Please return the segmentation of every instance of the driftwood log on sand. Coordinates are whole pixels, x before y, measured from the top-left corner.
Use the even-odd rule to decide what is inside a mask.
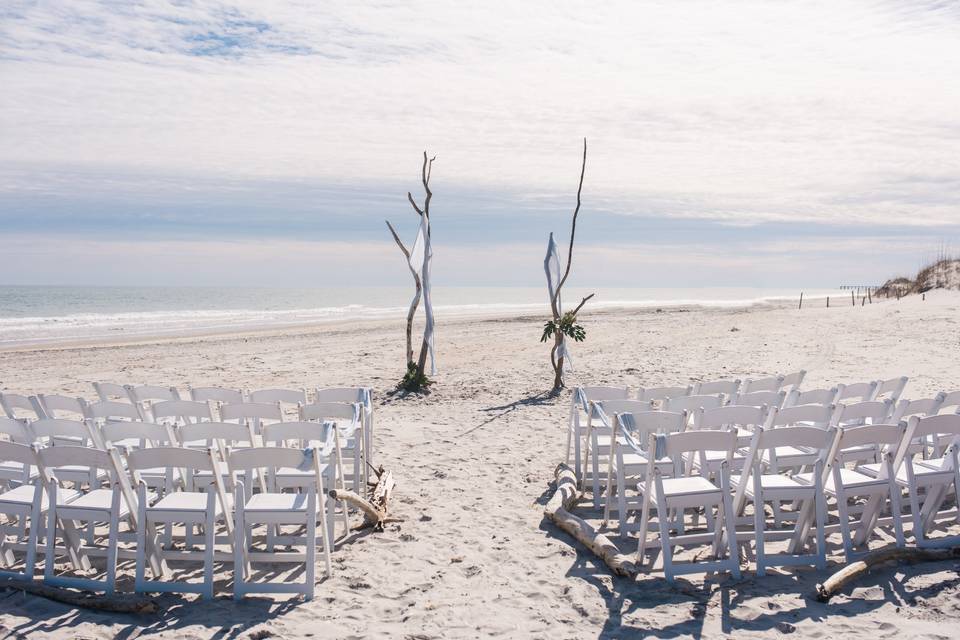
[[[616,575],[634,578],[639,572],[639,568],[630,556],[622,554],[616,546],[604,535],[599,533],[588,523],[570,512],[580,499],[575,473],[568,465],[562,463],[555,469],[556,483],[556,490],[544,509],[544,516],[586,547],[606,563]]]
[[[332,490],[328,492],[331,498],[342,501],[358,509],[364,513],[364,521],[359,529],[372,528],[379,531],[383,529],[384,525],[390,520],[387,514],[389,499],[395,485],[395,481],[392,471],[385,471],[382,466],[377,470],[378,479],[371,493],[369,501],[353,492],[345,490]]]
[[[824,582],[816,586],[815,598],[821,602],[827,602],[842,589],[875,567],[894,562],[904,562],[911,563],[940,561],[960,558],[960,547],[937,549],[920,549],[916,548],[904,549],[897,548],[878,551],[869,554],[860,560],[850,563],[832,575]]]
[[[23,582],[7,579],[0,579],[0,588],[17,590],[75,607],[114,613],[141,615],[157,614],[160,610],[160,606],[155,600],[141,594],[116,594],[108,596],[100,594],[87,593],[66,589],[54,587],[37,582]]]

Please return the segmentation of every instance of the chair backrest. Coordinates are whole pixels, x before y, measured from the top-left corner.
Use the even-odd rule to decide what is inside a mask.
[[[250,420],[259,422],[265,420],[281,421],[283,418],[283,412],[279,402],[272,403],[246,402],[248,403],[225,404],[220,407],[220,417],[223,422],[233,421]]]
[[[307,403],[307,395],[305,389],[294,390],[294,389],[271,388],[252,391],[248,392],[248,398],[251,403],[269,403],[274,404],[279,403],[296,405]]]
[[[638,450],[646,450],[651,434],[665,434],[681,432],[685,429],[688,421],[688,414],[684,412],[654,411],[641,411],[643,412],[623,413],[616,414],[615,419],[619,427],[619,431],[624,437],[631,448]]]
[[[710,409],[722,406],[722,397],[715,395],[691,395],[685,396],[669,398],[664,401],[661,408],[666,411],[678,412],[685,411],[690,415],[701,409]]]
[[[19,444],[14,442],[0,441],[0,462],[13,462],[28,467],[37,465],[37,460],[35,451],[31,446],[24,444]]]
[[[342,419],[357,420],[360,418],[360,405],[357,403],[341,402],[315,402],[300,406],[299,415],[301,421],[344,420]]]
[[[943,401],[938,409],[938,413],[960,413],[960,391],[952,391],[954,392],[944,393],[944,397]]]
[[[773,429],[764,429],[757,433],[757,450],[766,450],[789,446],[798,447],[814,448],[820,450],[828,450],[836,436],[836,431],[832,429],[825,429],[809,426],[789,426]]]
[[[717,430],[705,430],[703,431],[687,431],[665,434],[660,434],[652,437],[664,439],[663,451],[667,457],[676,460],[680,459],[684,453],[697,452],[718,451],[727,453],[728,461],[732,460],[733,453],[737,445],[737,434],[731,431]]]
[[[341,402],[352,403],[364,403],[366,394],[364,388],[360,387],[333,387],[329,388],[319,388],[314,390],[313,403]]]
[[[92,385],[98,397],[102,401],[111,401],[132,402],[127,386],[115,383],[93,381]]]
[[[106,450],[74,446],[65,445],[43,448],[34,448],[41,468],[48,479],[57,479],[57,469],[63,467],[85,467],[93,469],[101,469],[109,471],[112,481],[116,481],[119,474],[110,453]]]
[[[737,393],[741,384],[741,379],[735,379],[731,380],[719,380],[704,382],[696,382],[693,386],[692,395],[717,395],[722,394],[729,397]]]
[[[835,425],[848,426],[866,424],[877,424],[887,422],[893,410],[892,401],[888,399],[881,401],[869,401],[850,404],[837,404],[832,422]]]
[[[778,392],[783,384],[784,375],[777,375],[764,378],[754,379],[748,379],[743,382],[740,389],[741,394],[753,393],[759,391],[767,391]]]
[[[62,418],[81,419],[86,417],[86,402],[82,398],[56,394],[38,394],[37,397],[46,418]]]
[[[141,414],[136,406],[128,402],[119,402],[111,400],[104,400],[90,403],[86,406],[87,418],[98,420],[113,422],[122,421],[141,421]]]
[[[799,388],[805,377],[807,372],[803,369],[798,371],[784,375],[781,382],[781,389],[786,389],[790,392],[799,390]]]
[[[300,448],[314,447],[318,455],[327,456],[332,452],[335,444],[334,435],[334,430],[329,423],[323,423],[302,421],[294,422],[279,422],[263,426],[262,436],[265,446],[290,446],[295,442]]]
[[[708,409],[701,409],[694,414],[693,421],[693,429],[698,430],[715,429],[735,427],[744,427],[751,431],[763,425],[766,416],[767,408],[763,407],[729,405]]]
[[[88,421],[51,418],[44,418],[31,424],[30,428],[35,439],[47,438],[53,440],[60,438],[73,438],[78,439],[94,448],[102,449],[103,445],[97,430],[92,428]]]
[[[605,425],[612,426],[617,413],[639,413],[652,411],[651,402],[632,399],[609,399],[600,401],[591,401],[601,413],[601,415]]]
[[[241,403],[245,401],[243,393],[241,390],[216,387],[199,387],[190,389],[190,396],[193,401],[204,402],[212,401],[226,403]]]
[[[169,400],[154,403],[151,407],[151,412],[154,419],[158,421],[177,422],[185,423],[187,422],[212,421],[212,415],[209,404],[205,402],[186,400]]]
[[[167,387],[152,385],[141,385],[137,386],[131,385],[126,385],[126,388],[132,400],[136,402],[166,401],[179,400],[181,399],[179,392],[175,387]]]
[[[128,469],[137,483],[141,481],[140,472],[144,470],[164,470],[167,480],[167,492],[173,490],[173,477],[183,477],[188,491],[194,489],[192,480],[196,471],[213,472],[217,471],[212,450],[186,449],[178,447],[156,447],[140,449],[130,452],[126,457]],[[214,482],[218,481],[215,475]]]
[[[181,443],[185,446],[194,447],[198,446],[211,447],[214,443],[229,448],[239,447],[246,448],[255,447],[256,442],[251,425],[247,423],[198,422],[180,425],[177,430]]]
[[[172,445],[178,443],[170,425],[145,422],[108,422],[99,427],[104,445],[108,447],[115,443],[127,440],[140,440],[140,449],[149,446]]]
[[[766,428],[781,428],[787,426],[813,426],[821,428],[826,428],[830,426],[835,410],[835,406],[806,405],[784,408],[779,410],[771,409],[768,414]]]
[[[835,404],[839,389],[837,386],[829,389],[817,389],[805,391],[801,391],[794,389],[786,398],[784,402],[784,407],[796,406],[810,404],[817,404],[825,406]]]
[[[0,433],[6,436],[9,441],[16,443],[27,445],[31,444],[34,439],[31,428],[26,421],[5,417],[0,417]]]
[[[960,413],[955,414],[943,414],[925,417],[913,416],[908,420],[906,434],[901,445],[898,450],[894,462],[894,469],[897,469],[907,455],[914,440],[935,436],[943,438],[952,444],[960,440]]]
[[[283,468],[291,468],[303,470],[315,469],[316,460],[313,448],[300,449],[277,447],[260,447],[255,449],[243,449],[231,452],[227,460],[233,486],[237,486],[238,480],[242,477],[245,497],[249,498],[252,494],[254,484],[251,480],[256,472],[258,476],[265,477],[265,485],[268,491],[275,491],[275,470]]]
[[[895,450],[901,443],[907,427],[906,422],[887,424],[882,423],[845,427],[839,430],[839,438],[837,446],[838,450],[869,445],[883,445],[886,450]]]
[[[876,392],[878,382],[874,381],[872,382],[865,382],[850,384],[840,384],[837,398],[837,402],[852,400],[863,402],[872,400]]]
[[[933,398],[929,398],[913,400],[902,399],[897,403],[890,421],[896,423],[904,419],[917,415],[923,417],[931,415],[936,415],[939,411],[946,396],[942,391]]]
[[[581,405],[582,409],[586,410],[588,403],[592,402],[596,403],[608,400],[618,400],[630,398],[628,387],[600,386],[583,386],[577,387],[572,397],[573,402]]]
[[[693,386],[677,386],[675,387],[654,387],[646,388],[642,387],[638,389],[636,399],[641,400],[650,401],[665,400],[670,398],[686,396],[690,395]]]
[[[752,406],[756,407],[765,406],[769,408],[780,408],[784,403],[786,395],[784,391],[755,391],[748,393],[739,393],[731,398],[729,404],[740,406]]]
[[[0,406],[8,418],[21,419],[36,420],[45,417],[43,410],[35,396],[28,396],[14,393],[4,392],[0,394]]]
[[[905,376],[894,378],[886,380],[878,381],[877,388],[873,399],[884,399],[888,398],[897,403],[905,389],[909,379]]]

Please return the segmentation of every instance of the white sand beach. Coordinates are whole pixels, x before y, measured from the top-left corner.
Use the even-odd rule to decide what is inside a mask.
[[[12,391],[92,395],[90,380],[177,385],[221,385],[231,387],[370,385],[375,389],[378,461],[398,476],[392,512],[405,520],[381,533],[356,533],[335,551],[333,578],[319,580],[314,601],[252,597],[237,604],[226,593],[227,571],[217,586],[222,595],[209,604],[192,596],[160,595],[161,614],[140,618],[79,610],[11,590],[0,594],[0,638],[132,638],[150,635],[183,638],[370,638],[528,637],[538,638],[693,637],[956,637],[960,606],[960,576],[955,562],[886,568],[864,577],[854,589],[822,605],[809,597],[826,574],[812,569],[776,570],[758,579],[747,564],[743,579],[692,577],[671,588],[656,571],[632,581],[613,577],[597,559],[543,519],[543,505],[550,494],[554,468],[563,458],[570,391],[555,400],[544,395],[552,380],[547,347],[539,342],[542,316],[499,318],[438,320],[439,373],[430,396],[401,398],[390,394],[402,370],[403,321],[383,320],[284,331],[0,353],[0,387]],[[906,375],[911,378],[904,397],[919,398],[960,388],[960,293],[931,292],[924,301],[918,296],[854,307],[809,300],[799,312],[793,302],[734,309],[614,310],[581,314],[588,341],[573,347],[576,367],[571,384],[655,385],[807,369],[805,388]],[[837,537],[832,537],[831,567],[842,563]],[[130,563],[121,563],[122,586],[132,583]]]

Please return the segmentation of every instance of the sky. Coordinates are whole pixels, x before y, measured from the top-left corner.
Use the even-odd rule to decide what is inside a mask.
[[[572,284],[584,286],[689,287],[693,286],[814,287],[880,283],[891,275],[912,273],[942,245],[960,249],[960,4],[948,1],[754,2],[358,2],[6,0],[0,5],[0,220],[4,245],[0,284],[403,285],[410,277],[383,221],[390,218],[410,243],[418,223],[405,192],[423,198],[418,178],[424,150],[436,156],[433,172],[434,281],[441,285],[529,286],[543,283],[542,260],[550,230],[566,245],[585,136],[589,144]]]

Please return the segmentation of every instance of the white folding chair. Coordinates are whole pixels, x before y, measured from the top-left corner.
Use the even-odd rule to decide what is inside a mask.
[[[960,413],[960,391],[944,392],[944,398],[938,410],[938,414],[947,413]]]
[[[804,370],[800,370],[783,376],[780,389],[787,391],[788,394],[798,390],[805,378],[807,372]]]
[[[205,402],[185,400],[156,401],[150,408],[150,412],[153,422],[172,424],[179,426],[184,424],[213,421],[212,413],[209,404]]]
[[[230,403],[241,403],[246,401],[242,390],[211,386],[207,387],[202,387],[190,388],[190,399],[196,402],[215,402],[227,404]]]
[[[590,403],[608,400],[629,399],[629,391],[627,387],[591,386],[581,386],[574,389],[572,395],[568,423],[565,462],[570,465],[571,449],[574,455],[574,465],[578,483],[584,482],[586,478],[581,468],[586,466],[585,458],[582,453],[582,448],[588,448],[584,441],[588,434],[591,420],[590,412]]]
[[[255,434],[261,434],[263,425],[283,421],[283,411],[279,403],[271,403],[246,402],[233,404],[224,404],[220,406],[220,421],[225,422],[249,422]]]
[[[38,394],[37,398],[43,410],[43,413],[46,418],[60,418],[74,420],[81,420],[87,417],[86,412],[87,403],[84,399],[77,397],[73,397],[57,394]]]
[[[103,450],[104,446],[98,430],[94,428],[91,422],[86,420],[73,420],[46,418],[32,423],[30,427],[33,437],[48,448],[55,446],[69,446],[77,448],[90,448]],[[93,465],[68,463],[55,469],[59,478],[73,482],[95,484],[101,479],[106,478],[106,468]],[[100,475],[90,475],[95,473]]]
[[[136,501],[125,474],[116,467],[115,459],[107,451],[77,446],[55,446],[36,450],[39,464],[46,477],[48,504],[44,582],[54,586],[73,587],[112,594],[115,590],[117,551],[120,520],[129,520],[136,510]],[[56,545],[59,521],[63,524],[65,544],[73,550],[72,556],[86,556],[85,552],[69,526],[76,522],[86,522],[91,527],[99,523],[107,523],[109,527],[106,543],[106,569],[104,579],[100,580],[88,578],[57,575],[55,569]],[[91,483],[86,490],[65,490],[61,485],[66,479],[58,471],[68,467],[88,467],[88,476],[96,477],[105,476],[109,478],[108,489],[96,482]],[[90,569],[89,562],[78,564],[73,560],[74,569]]]
[[[873,400],[879,384],[875,381],[870,382],[865,382],[850,384],[842,384],[838,385],[837,403],[847,402],[851,401],[856,402],[865,402]]]
[[[229,458],[229,467],[234,476],[235,489],[234,597],[239,600],[249,593],[298,593],[309,599],[313,598],[315,578],[317,502],[316,489],[309,485],[304,493],[283,493],[276,490],[273,471],[283,468],[307,469],[318,463],[312,449],[302,450],[270,447],[233,451]],[[269,528],[281,525],[303,525],[306,531],[303,540],[306,553],[278,552],[257,552],[252,550],[254,526],[265,525]],[[285,563],[303,564],[305,579],[301,582],[255,582],[250,564],[254,562]],[[265,472],[267,491],[254,494],[246,482],[240,480],[239,471],[244,479],[252,478],[255,472]]]
[[[106,401],[132,403],[133,401],[129,394],[128,387],[125,385],[114,383],[93,381],[92,385],[100,401]]]
[[[805,391],[794,390],[789,393],[783,403],[783,408],[812,404],[827,406],[835,404],[839,390],[838,386],[828,389],[817,389]]]
[[[331,387],[329,388],[318,388],[314,390],[313,402],[317,403],[336,402],[359,403],[362,409],[362,428],[364,439],[363,443],[364,449],[364,460],[374,469],[374,446],[373,439],[374,427],[373,394],[371,389],[366,387]]]
[[[871,401],[848,404],[837,404],[831,423],[841,429],[868,424],[884,424],[889,422],[893,408],[891,400],[877,401]],[[880,463],[880,443],[865,442],[854,446],[844,448],[838,451],[837,456],[841,463],[854,462],[858,464],[865,463]]]
[[[826,567],[825,527],[827,515],[822,482],[824,464],[830,453],[835,437],[836,430],[805,426],[789,426],[771,429],[757,429],[751,444],[750,462],[744,466],[744,473],[731,476],[730,483],[736,493],[734,500],[734,513],[739,516],[748,500],[753,504],[754,520],[754,534],[757,574],[765,575],[767,566],[815,565],[819,570]],[[775,509],[781,502],[793,502],[801,505],[813,503],[815,512],[816,552],[806,554],[789,552],[774,554],[766,553],[767,539],[789,537],[793,531],[767,532],[764,504],[770,503]],[[786,448],[812,450],[818,452],[813,471],[806,482],[780,473],[776,466],[776,449]],[[764,469],[762,453],[768,453],[768,459],[774,462]],[[798,521],[797,528],[804,524]]]
[[[275,423],[264,426],[263,438],[265,446],[313,448],[316,463],[309,469],[289,467],[274,470],[274,481],[276,490],[315,488],[318,495],[318,507],[323,535],[323,548],[327,576],[331,575],[330,553],[335,543],[335,501],[328,496],[325,488],[335,487],[338,473],[334,427],[331,423],[303,422],[293,422]],[[267,549],[271,551],[276,540],[272,526],[268,531]],[[342,511],[345,536],[350,530],[347,510],[345,504]]]
[[[687,396],[691,394],[693,387],[689,385],[687,386],[674,386],[639,388],[636,395],[636,399],[642,401],[653,402],[655,407],[659,407],[662,402],[671,398]]]
[[[935,435],[942,439],[946,438],[950,443],[942,457],[914,462],[911,456],[903,455],[903,467],[897,474],[897,483],[907,490],[913,524],[915,543],[918,547],[936,547],[951,546],[960,541],[960,535],[932,538],[928,536],[935,523],[937,517],[941,515],[940,508],[952,486],[958,506],[955,516],[960,523],[960,465],[958,461],[958,448],[960,444],[960,414],[947,414],[921,418],[914,416],[908,423],[907,438],[921,438]],[[924,493],[922,502],[919,495],[922,489]]]
[[[908,377],[904,376],[885,380],[877,381],[877,389],[873,399],[878,400],[890,399],[895,406],[898,403],[908,383]]]
[[[33,481],[38,475],[36,465],[25,466],[13,460],[0,461],[0,484],[10,488]],[[4,440],[17,444],[29,446],[35,440],[29,425],[24,421],[0,416],[0,435],[5,436]]]
[[[350,480],[354,492],[361,493],[361,488],[366,486],[368,477],[366,465],[363,456],[362,407],[359,403],[331,402],[315,402],[300,407],[300,421],[309,422],[330,422],[336,425],[335,435],[336,453],[338,460],[338,472],[345,481]],[[344,460],[350,460],[351,466],[349,475],[343,464]]]
[[[717,395],[690,395],[688,396],[675,397],[664,400],[660,408],[664,411],[673,412],[686,412],[689,416],[702,409],[712,409],[722,406],[722,398]]]
[[[111,401],[90,402],[86,407],[86,417],[94,427],[100,429],[102,434],[102,427],[107,424],[126,424],[142,422],[142,417],[138,408],[130,403]],[[121,439],[113,443],[119,446],[136,446],[135,441]],[[112,430],[113,435],[117,434],[116,430]]]
[[[247,395],[249,403],[260,403],[277,404],[279,403],[285,415],[290,415],[293,419],[297,419],[298,415],[299,406],[308,402],[307,397],[307,393],[305,389],[298,389],[272,388],[248,391]]]
[[[8,418],[15,419],[21,419],[29,421],[34,421],[46,417],[36,397],[7,392],[0,392],[0,406]]]
[[[153,403],[165,401],[177,401],[181,400],[179,392],[175,387],[165,387],[153,385],[126,385],[127,391],[131,400],[137,407],[140,411],[142,420],[147,421],[153,421],[155,418],[152,412]]]
[[[697,396],[700,395],[721,395],[730,397],[737,393],[741,384],[741,379],[735,379],[733,380],[720,380],[705,382],[696,382],[693,386],[691,395]]]
[[[31,483],[25,482],[0,494],[0,514],[4,515],[8,522],[0,526],[0,563],[4,564],[0,572],[0,577],[31,581],[34,577],[39,533],[44,527],[41,519],[47,508],[47,501],[42,482]],[[14,467],[22,469],[35,469],[37,465],[36,455],[33,449],[27,445],[4,441],[0,441],[0,464],[3,468]],[[25,542],[25,558],[22,572],[15,570],[16,561],[13,550],[7,541],[10,536],[14,536],[15,542]],[[15,518],[16,524],[11,523]]]
[[[763,378],[753,379],[748,379],[743,382],[739,391],[740,394],[748,394],[763,391],[779,392],[782,386],[785,377],[781,375]]]
[[[627,495],[627,487],[636,487],[648,464],[649,453],[637,450],[627,444],[623,431],[629,430],[633,441],[641,445],[645,444],[651,434],[681,432],[686,426],[688,416],[683,412],[651,411],[648,402],[633,400],[608,400],[597,403],[596,420],[599,424],[590,435],[594,438],[593,451],[599,451],[604,445],[607,456],[607,475],[606,490],[603,501],[605,523],[610,520],[611,503],[615,502],[618,514],[620,535],[627,538],[629,511],[637,511],[640,506],[639,497]],[[598,503],[597,495],[600,491],[594,486],[594,504]],[[594,475],[598,477],[597,458],[595,458]],[[597,442],[600,434],[606,439],[602,442]]]
[[[586,479],[589,475],[594,507],[598,508],[606,503],[607,498],[611,495],[608,491],[602,495],[600,489],[600,467],[608,465],[613,445],[613,418],[617,412],[635,413],[651,411],[650,402],[625,399],[610,399],[601,401],[590,401],[588,408],[588,415],[586,435],[586,454],[584,458],[584,466],[580,475]],[[607,411],[602,410],[606,405]]]
[[[727,405],[710,409],[702,409],[693,414],[693,429],[700,431],[705,430],[730,430],[738,435],[738,447],[730,461],[730,471],[735,472],[741,470],[746,460],[746,453],[754,434],[765,422],[768,410],[764,407]],[[705,457],[695,456],[691,459],[695,470],[703,470],[712,475],[718,473],[722,464],[727,459],[721,452],[706,452]]]
[[[127,464],[137,488],[137,500],[139,512],[137,535],[135,590],[139,592],[175,592],[198,593],[209,599],[214,597],[214,568],[217,522],[223,521],[232,542],[234,520],[221,482],[216,482],[206,491],[197,490],[192,481],[193,475],[198,471],[206,472],[211,478],[219,478],[222,474],[212,450],[203,451],[171,447],[157,447],[133,451],[127,455]],[[169,569],[163,555],[159,551],[155,527],[161,524],[169,531],[176,524],[183,524],[188,532],[195,526],[203,526],[203,552],[188,549],[177,554],[177,560],[203,561],[203,580],[199,583],[166,579]],[[147,482],[142,477],[143,470],[154,473],[161,469],[167,480],[159,498],[150,495]],[[155,555],[155,561],[159,569],[152,581],[146,578],[147,560],[151,553]],[[194,537],[188,534],[184,539],[188,547],[194,547]],[[183,488],[178,488],[175,478],[183,480]]]
[[[894,454],[902,442],[906,429],[906,423],[898,424],[871,424],[839,428],[834,448],[837,453],[866,446],[883,447],[883,462],[877,465],[885,469],[885,473],[872,476],[845,467],[843,458],[835,454],[827,478],[822,487],[826,495],[835,499],[838,506],[839,525],[847,562],[852,562],[855,556],[850,528],[851,509],[849,503],[850,498],[878,496],[884,500],[889,500],[897,547],[904,547],[904,540],[901,516],[901,489],[896,485],[893,466]],[[812,484],[818,479],[811,474],[798,474],[795,478],[800,481]]]
[[[652,435],[648,449],[650,453],[645,478],[638,486],[643,502],[637,560],[643,562],[647,541],[651,509],[656,509],[664,574],[668,582],[672,583],[676,575],[701,572],[730,571],[736,579],[740,577],[740,572],[729,479],[729,464],[722,465],[718,478],[713,482],[702,475],[688,475],[682,470],[685,454],[695,455],[707,451],[725,452],[730,460],[737,445],[737,435],[730,431],[685,431],[677,433]],[[669,513],[676,512],[678,521],[682,524],[685,510],[701,508],[710,513],[715,507],[718,514],[708,516],[708,524],[713,524],[713,530],[705,533],[680,533],[672,535]],[[672,547],[711,542],[715,560],[674,563]],[[660,463],[665,458],[675,465],[671,477],[665,478]],[[639,452],[643,453],[636,441],[631,438],[629,430],[624,430],[625,439]]]
[[[747,393],[741,392],[735,395],[730,399],[728,404],[732,406],[744,406],[763,407],[779,409],[783,406],[786,396],[785,392],[781,391],[754,391]]]

